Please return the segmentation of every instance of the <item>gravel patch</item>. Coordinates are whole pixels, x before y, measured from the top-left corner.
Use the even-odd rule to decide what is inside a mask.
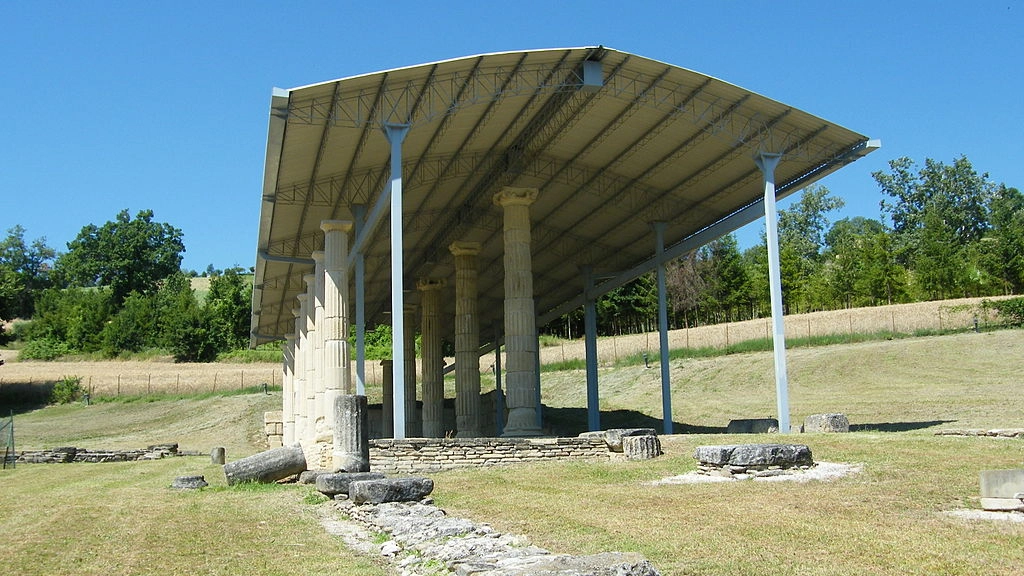
[[[756,477],[750,474],[739,474],[729,477],[713,476],[692,472],[681,475],[666,478],[652,482],[653,485],[735,482],[747,480],[762,482],[788,482],[829,481],[858,473],[862,470],[862,464],[854,464],[818,462],[815,466],[807,470],[801,470],[795,469],[782,474],[772,476]]]

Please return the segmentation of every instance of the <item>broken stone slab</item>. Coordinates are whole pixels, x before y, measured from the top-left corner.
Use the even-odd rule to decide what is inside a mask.
[[[801,429],[801,432],[810,433],[847,433],[851,430],[848,418],[843,413],[827,413],[825,414],[814,414],[807,416]]]
[[[730,420],[727,427],[726,434],[754,434],[775,433],[779,432],[779,423],[777,419],[771,418],[763,418],[759,419],[738,419]]]
[[[512,557],[500,560],[495,563],[491,571],[483,572],[488,575],[515,576],[659,576],[659,572],[650,563],[639,554],[632,553],[608,552],[586,556],[550,555],[518,557]]]
[[[662,449],[660,440],[657,436],[651,435],[644,435],[642,436],[629,436],[622,438],[622,451],[626,457],[631,460],[643,460],[656,458],[662,454]]]
[[[224,471],[229,485],[245,482],[271,483],[302,472],[307,468],[306,458],[300,445],[296,445],[271,449],[224,465]]]
[[[305,470],[299,474],[297,481],[298,484],[311,485],[315,485],[317,479],[320,475],[333,473],[328,470]]]
[[[784,468],[799,466],[808,466],[813,464],[812,452],[808,446],[796,444],[743,444],[741,445],[720,445],[698,446],[695,451],[694,458],[703,464],[720,467],[731,466],[743,468],[777,466]]]
[[[332,498],[339,494],[349,495],[349,490],[350,486],[353,482],[369,480],[380,480],[385,478],[384,474],[373,472],[360,472],[352,473],[341,472],[335,473],[318,474],[315,480],[316,490],[325,495]]]
[[[174,489],[191,490],[203,488],[209,486],[203,475],[192,475],[190,476],[179,476],[173,481],[170,487]]]
[[[349,486],[349,497],[355,504],[378,504],[386,502],[406,502],[419,500],[429,495],[433,489],[433,482],[430,478],[422,477],[403,477],[399,478],[354,481]]]
[[[984,497],[980,499],[980,503],[983,510],[999,512],[1024,512],[1024,499],[1014,498],[992,498]]]
[[[1007,498],[1011,499],[1015,498],[1017,494],[1024,493],[1024,469],[1010,469],[1008,470],[987,470],[980,473],[980,494],[982,498]]]

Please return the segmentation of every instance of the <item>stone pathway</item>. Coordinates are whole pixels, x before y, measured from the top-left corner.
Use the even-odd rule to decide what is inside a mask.
[[[377,555],[387,559],[401,576],[433,576],[453,574],[460,576],[659,576],[657,570],[639,554],[614,552],[585,556],[560,555],[532,545],[525,537],[497,532],[485,524],[476,524],[466,519],[449,516],[428,499],[422,502],[385,503],[374,505],[357,505],[345,500],[335,501],[322,507],[321,523],[328,532],[342,538],[350,548],[362,553]]]

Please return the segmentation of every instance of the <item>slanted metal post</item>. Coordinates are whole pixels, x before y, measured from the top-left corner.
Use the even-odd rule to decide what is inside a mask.
[[[775,195],[775,170],[783,155],[776,153],[759,152],[754,161],[763,174],[764,184],[764,201],[769,272],[770,296],[772,314],[773,340],[778,419],[780,433],[791,433],[788,399],[788,380],[786,364],[785,339],[778,238],[778,220]]]
[[[594,281],[592,269],[588,266],[583,269],[585,286],[584,316],[585,338],[585,352],[587,392],[588,431],[597,431],[601,430],[599,403],[598,367],[597,348],[597,324],[596,303],[593,297]]]
[[[671,388],[669,358],[669,348],[667,331],[668,327],[665,262],[663,257],[664,253],[664,234],[666,226],[666,222],[654,222],[653,226],[656,237],[657,281],[658,297],[659,331],[660,365],[661,370],[663,417],[663,434],[670,434],[674,432],[671,401]]]
[[[402,200],[402,143],[409,129],[409,125],[393,124],[384,124],[383,130],[391,146],[390,188],[391,192],[391,279],[392,283],[391,306],[392,328],[393,390],[394,439],[399,440],[406,438],[405,398],[404,301],[403,291],[404,287]]]

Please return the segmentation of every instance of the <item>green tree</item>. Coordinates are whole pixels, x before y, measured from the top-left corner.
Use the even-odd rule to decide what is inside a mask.
[[[25,229],[19,225],[8,230],[7,238],[0,242],[0,318],[7,319],[20,317],[27,318],[32,315],[34,299],[38,293],[49,286],[49,264],[56,255],[54,250],[46,245],[45,238],[39,238],[28,244],[25,240]]]
[[[105,289],[83,289],[79,288],[65,289],[50,288],[42,292],[36,302],[34,318],[26,331],[26,339],[31,340],[47,339],[56,342],[63,342],[71,352],[98,352],[102,347],[104,327],[111,316],[112,308],[110,292]]]
[[[153,210],[142,210],[132,220],[127,210],[122,210],[115,219],[99,227],[92,224],[85,226],[74,240],[68,243],[69,251],[58,258],[55,270],[67,286],[110,286],[114,306],[119,306],[132,291],[149,294],[157,290],[160,281],[179,270],[184,250],[181,231],[168,224],[153,221]]]
[[[209,316],[212,324],[211,328],[216,332],[224,350],[246,347],[249,341],[251,302],[251,283],[241,275],[239,268],[232,268],[212,277],[205,305],[209,310]]]
[[[995,278],[1002,294],[1016,294],[1024,290],[1024,194],[1015,188],[1000,186],[993,195],[989,207],[989,218],[991,227],[981,243],[980,251],[980,259],[985,270]]]

